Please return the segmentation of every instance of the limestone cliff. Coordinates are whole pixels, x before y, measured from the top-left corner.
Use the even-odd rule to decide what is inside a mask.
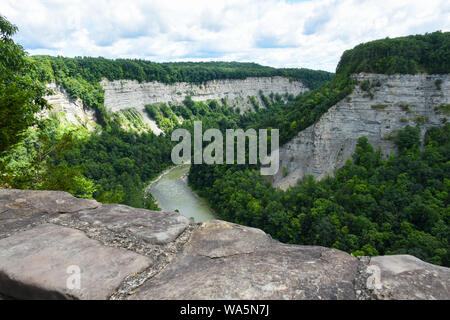
[[[77,199],[64,192],[42,191],[0,190],[0,298],[31,299],[450,299],[450,269],[429,264],[408,255],[356,258],[339,250],[313,246],[286,245],[276,241],[260,230],[216,220],[197,224],[174,212],[156,212],[119,205],[101,204],[93,200]],[[78,276],[80,281],[72,282],[72,276]]]
[[[85,109],[81,100],[82,99],[72,99],[63,88],[53,83],[47,85],[47,87],[53,91],[53,95],[46,96],[45,98],[52,107],[52,110],[43,112],[43,116],[48,116],[53,113],[64,123],[71,125],[81,126],[85,126],[90,129],[95,126],[95,115],[94,111]]]
[[[143,115],[145,122],[149,123],[154,132],[159,133],[159,130],[153,120],[149,118],[144,110],[145,104],[152,104],[160,102],[165,103],[171,102],[175,104],[181,104],[184,100],[186,96],[190,96],[195,101],[217,100],[226,99],[228,105],[240,108],[242,112],[253,107],[249,97],[255,97],[259,104],[263,106],[260,96],[260,91],[267,97],[272,93],[278,93],[282,95],[289,94],[297,95],[305,92],[309,90],[301,81],[280,77],[250,77],[245,79],[214,80],[206,82],[200,85],[192,83],[180,82],[172,84],[168,84],[157,82],[138,83],[138,81],[122,80],[112,82],[105,80],[100,82],[105,92],[105,105],[108,110],[117,111],[129,108],[135,108]]]
[[[219,100],[226,99],[228,105],[240,108],[242,112],[253,107],[249,97],[255,97],[260,106],[264,105],[260,97],[260,91],[267,97],[272,93],[280,93],[285,100],[285,94],[299,95],[309,90],[301,81],[278,77],[251,77],[244,79],[214,80],[206,82],[200,85],[192,83],[180,82],[172,84],[157,82],[140,83],[136,81],[126,80],[109,81],[105,80],[101,82],[105,96],[105,106],[109,111],[118,112],[125,112],[131,109],[137,110],[141,121],[155,133],[160,135],[161,131],[153,119],[149,118],[143,107],[147,104],[171,102],[177,104],[181,104],[186,96],[191,96],[194,101]],[[81,99],[71,99],[63,89],[55,84],[48,84],[55,94],[46,98],[53,107],[52,113],[58,114],[59,118],[69,124],[84,125],[90,128],[94,125],[94,112],[84,109]]]
[[[181,104],[186,96],[190,96],[194,101],[219,100],[226,98],[230,106],[239,106],[244,110],[251,107],[251,103],[248,98],[250,96],[255,96],[262,105],[259,95],[260,90],[267,96],[273,93],[298,95],[309,90],[301,81],[280,77],[250,77],[245,79],[230,79],[209,81],[200,85],[192,83],[181,82],[172,84],[167,84],[156,82],[140,83],[136,81],[124,80],[110,82],[106,80],[102,81],[101,84],[105,91],[105,104],[108,109],[115,111],[131,107],[142,109],[145,104],[151,104],[159,102]]]
[[[450,116],[442,110],[441,106],[450,104],[450,75],[429,75],[425,74],[411,75],[402,75],[358,74],[353,76],[359,83],[351,94],[331,108],[313,125],[302,131],[280,149],[280,167],[286,170],[280,170],[274,178],[274,185],[283,188],[294,185],[307,174],[311,174],[318,178],[322,178],[333,173],[336,169],[344,165],[346,160],[353,154],[358,138],[365,135],[374,147],[380,147],[386,155],[394,149],[394,143],[389,138],[408,124],[414,126],[419,123],[423,135],[428,128],[441,125]]]

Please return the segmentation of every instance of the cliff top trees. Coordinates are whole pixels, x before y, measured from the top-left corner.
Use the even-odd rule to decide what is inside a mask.
[[[423,72],[433,74],[442,74],[450,72],[450,57],[448,53],[450,50],[450,32],[442,32],[438,31],[421,35],[414,35],[390,39],[389,38],[372,41],[367,43],[363,43],[350,50],[345,51],[337,67],[337,73],[357,73],[364,72],[368,73],[391,74],[397,73],[406,74],[414,74]]]
[[[138,59],[111,59],[88,57],[77,57],[73,58],[44,56],[36,56],[32,58],[37,61],[50,61],[57,81],[61,83],[63,78],[77,76],[91,83],[96,83],[105,78],[112,80],[136,80],[140,82],[157,81],[169,84],[179,82],[201,83],[212,80],[225,79],[243,79],[249,77],[260,77],[283,76],[302,81],[308,88],[313,89],[332,78],[333,74],[329,72],[306,69],[286,68],[282,69],[259,65],[254,63],[224,62],[175,62],[159,63]]]

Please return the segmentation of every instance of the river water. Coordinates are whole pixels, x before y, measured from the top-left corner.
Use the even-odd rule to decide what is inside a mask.
[[[187,174],[189,171],[189,165],[183,165],[172,169],[162,176],[157,181],[152,183],[148,189],[148,190],[156,200],[160,208],[164,211],[173,211],[178,210],[183,215],[188,218],[194,218],[194,222],[202,222],[216,218],[211,208],[188,187],[187,182]]]

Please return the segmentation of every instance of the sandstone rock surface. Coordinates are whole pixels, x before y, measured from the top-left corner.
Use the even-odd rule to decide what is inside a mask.
[[[449,299],[450,283],[450,270],[447,268],[436,266],[422,261],[414,256],[408,255],[398,255],[394,256],[382,256],[370,258],[370,262],[365,271],[371,274],[367,281],[367,285],[377,299],[399,299],[403,300],[420,299],[436,300]]]
[[[94,210],[84,210],[73,214],[73,216],[81,221],[85,221],[95,226],[102,226],[112,231],[119,232],[127,231],[136,235],[150,243],[159,244],[164,244],[174,241],[187,227],[190,223],[189,219],[179,214],[172,212],[164,212],[152,211],[141,209],[137,209],[122,205],[116,205],[106,204],[101,207]]]
[[[94,201],[77,199],[63,192],[0,190],[0,299],[66,299],[70,298],[89,299],[450,299],[450,269],[432,265],[410,256],[365,257],[358,259],[342,251],[314,246],[286,245],[274,240],[261,230],[216,220],[195,224],[176,213],[155,212],[118,205],[102,205]],[[78,266],[81,272],[80,289],[67,287],[70,266]]]
[[[130,274],[134,272],[140,272],[151,264],[151,259],[127,250],[108,247],[95,240],[89,239],[84,233],[80,231],[51,224],[43,224],[30,230],[19,233],[7,238],[0,240],[0,287],[3,294],[20,299],[41,299],[64,298],[91,299],[107,299],[113,290]],[[76,282],[71,283],[71,276],[76,274],[73,272],[79,272],[79,289]]]
[[[24,230],[42,223],[50,216],[60,213],[72,213],[80,210],[89,209],[94,209],[102,205],[94,200],[78,199],[67,193],[55,191],[42,191],[38,192],[25,190],[10,190],[0,189],[0,239],[20,230]]]
[[[356,299],[352,281],[357,271],[358,260],[341,251],[319,247],[285,245],[273,240],[262,231],[221,221],[204,222],[193,234],[183,253],[170,265],[157,276],[144,284],[135,295],[130,296],[130,299],[247,299]]]
[[[450,117],[439,110],[440,105],[450,105],[450,75],[429,75],[425,74],[409,75],[358,74],[353,76],[359,83],[351,94],[331,108],[313,125],[300,132],[290,141],[280,148],[280,169],[273,179],[274,185],[283,189],[297,184],[298,180],[310,174],[320,179],[328,175],[332,175],[336,169],[342,167],[348,158],[353,154],[358,138],[364,135],[375,148],[380,147],[386,156],[395,148],[394,143],[389,138],[408,125],[413,126],[420,124],[422,137],[428,128],[435,126],[441,126],[444,120]],[[369,90],[362,90],[360,83],[367,82],[371,85]],[[435,83],[438,79],[443,80],[439,89]],[[283,167],[288,174],[283,174]]]

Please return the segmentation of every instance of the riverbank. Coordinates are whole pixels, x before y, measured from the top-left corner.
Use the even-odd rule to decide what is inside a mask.
[[[187,179],[190,166],[189,164],[183,164],[167,169],[162,173],[153,181],[149,185],[144,192],[151,193],[157,204],[163,211],[177,211],[186,217],[194,219],[195,222],[202,222],[210,220],[217,219],[217,216],[210,206],[189,187]]]
[[[145,189],[145,193],[148,193],[151,186],[159,181],[166,175],[171,172],[171,171],[184,166],[189,166],[189,164],[182,164],[178,165],[170,167],[161,173],[158,177],[151,181],[147,187]]]

